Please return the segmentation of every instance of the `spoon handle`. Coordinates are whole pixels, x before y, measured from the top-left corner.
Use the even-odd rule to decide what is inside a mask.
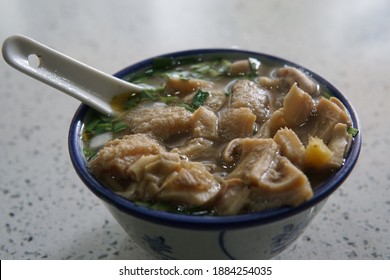
[[[4,41],[2,50],[4,59],[9,64],[18,70],[63,92],[77,99],[102,113],[113,116],[117,114],[112,108],[110,104],[110,100],[117,95],[128,92],[139,92],[143,88],[137,85],[132,84],[100,71],[80,62],[27,37],[20,35],[15,35],[8,38]]]

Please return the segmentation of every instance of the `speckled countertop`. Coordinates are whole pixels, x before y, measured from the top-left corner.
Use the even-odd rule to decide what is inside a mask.
[[[335,0],[323,1],[195,0],[89,1],[67,0],[52,1],[0,0],[0,40],[17,33],[26,35],[108,73],[113,73],[134,62],[152,56],[178,50],[211,47],[236,47],[281,56],[307,67],[329,80],[348,97],[359,114],[363,129],[363,145],[360,159],[355,169],[342,187],[331,196],[322,211],[295,244],[280,255],[277,259],[390,259],[390,73],[390,2],[386,0],[356,1]],[[85,188],[73,169],[68,155],[67,142],[68,127],[79,102],[13,69],[0,60],[0,259],[150,259],[151,257],[131,241],[95,196]]]

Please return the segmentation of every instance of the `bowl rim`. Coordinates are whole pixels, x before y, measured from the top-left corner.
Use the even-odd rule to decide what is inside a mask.
[[[315,80],[328,88],[333,94],[337,98],[344,104],[350,115],[353,127],[359,130],[358,134],[353,138],[350,149],[343,166],[328,180],[317,187],[314,191],[313,197],[308,201],[296,207],[282,207],[258,212],[229,216],[195,216],[159,211],[140,206],[116,194],[107,187],[102,184],[89,172],[83,157],[81,146],[81,132],[83,124],[82,121],[87,113],[90,109],[87,105],[81,104],[73,117],[70,125],[68,137],[68,147],[71,161],[76,172],[85,185],[98,197],[111,206],[121,211],[143,220],[167,226],[190,229],[203,230],[222,230],[251,227],[278,221],[300,213],[308,209],[313,207],[325,199],[331,194],[344,182],[351,172],[356,164],[360,153],[362,140],[361,126],[355,110],[347,98],[336,88],[326,80],[314,72],[302,66],[285,59],[264,53],[238,49],[209,48],[207,49],[195,49],[183,51],[173,52],[152,57],[133,64],[117,72],[114,76],[121,78],[134,71],[150,66],[156,58],[168,58],[177,59],[182,57],[224,54],[232,55],[236,54],[252,56],[273,61],[298,68],[310,74]]]

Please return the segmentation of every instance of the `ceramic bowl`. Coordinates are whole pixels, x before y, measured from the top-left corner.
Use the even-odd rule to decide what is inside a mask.
[[[77,173],[86,186],[104,203],[117,221],[138,245],[159,258],[166,259],[269,259],[274,257],[294,242],[304,231],[325,203],[327,199],[344,181],[352,171],[358,159],[361,146],[361,130],[357,115],[351,104],[343,94],[323,78],[302,66],[280,58],[264,54],[241,50],[229,49],[204,49],[179,52],[159,56],[173,61],[200,58],[205,59],[219,57],[237,59],[251,57],[280,64],[293,66],[303,70],[310,74],[316,81],[324,86],[345,105],[350,115],[354,127],[360,130],[354,138],[344,164],[335,174],[315,190],[313,198],[297,207],[284,207],[261,212],[230,216],[192,216],[159,211],[139,206],[117,195],[99,181],[89,172],[82,150],[81,134],[85,118],[91,109],[85,105],[81,105],[75,114],[70,126],[69,137],[69,149],[72,162]],[[142,71],[155,63],[155,58],[151,58],[129,66],[114,75],[120,78],[124,78],[138,71]]]

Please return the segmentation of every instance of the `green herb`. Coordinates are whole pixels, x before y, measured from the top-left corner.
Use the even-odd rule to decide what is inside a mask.
[[[85,157],[87,161],[88,161],[94,157],[96,155],[97,151],[95,150],[84,147],[83,150],[84,157]]]
[[[177,105],[177,106],[185,108],[187,111],[192,112],[192,113],[196,111],[196,110],[191,104],[185,103],[180,103],[178,104]]]
[[[139,206],[149,208],[155,210],[170,212],[175,212],[176,208],[172,205],[168,203],[159,201],[158,202],[154,202],[140,201],[136,200],[138,201],[134,201],[135,204]]]
[[[136,94],[133,95],[129,97],[126,103],[124,104],[123,108],[126,109],[131,109],[135,107],[141,102],[147,100],[153,101],[157,101],[160,100],[160,92],[162,91],[161,87],[156,89],[145,89]]]
[[[124,105],[124,109],[130,109],[135,107],[140,103],[141,99],[139,95],[136,95],[129,97],[127,101]]]
[[[215,61],[207,61],[198,63],[191,66],[190,67],[192,73],[196,73],[198,75],[192,75],[200,78],[204,78],[205,76],[212,77],[216,77],[221,76],[226,74],[228,68],[231,63],[227,60],[217,60]]]
[[[218,69],[219,72],[224,75],[227,74],[227,73],[229,66],[233,63],[229,61],[224,59],[225,60],[221,60],[220,65]]]
[[[108,116],[97,114],[96,115],[86,126],[84,130],[84,135],[83,136],[87,139],[91,138],[94,134],[95,135],[110,131],[112,130],[112,118]]]
[[[95,128],[101,121],[101,119],[99,118],[97,119],[95,119],[92,121],[85,127],[85,131],[90,132],[92,132]]]
[[[198,108],[204,105],[208,96],[209,96],[209,92],[204,91],[199,89],[195,94],[192,100],[191,104],[187,103],[180,103],[176,105],[182,107],[191,112],[195,112]]]
[[[175,209],[172,205],[165,202],[157,202],[151,205],[151,207],[152,209],[161,211],[174,212],[175,210]]]
[[[93,134],[101,134],[105,132],[108,132],[112,130],[112,123],[99,123],[95,128],[93,132],[95,133]]]
[[[143,90],[139,93],[141,101],[142,100],[150,100],[154,101],[158,100],[159,94],[155,89],[147,89]]]
[[[198,63],[200,64],[193,65],[190,69],[201,74],[207,74],[211,67],[209,64],[205,63]]]
[[[199,89],[194,96],[191,104],[194,109],[198,109],[199,107],[204,105],[208,96],[209,96],[209,92],[204,91]]]
[[[118,133],[128,128],[127,124],[124,122],[118,122],[114,124],[112,128],[112,130],[114,133]]]
[[[358,134],[359,130],[357,128],[349,127],[347,130],[348,133],[353,137],[354,137]]]
[[[176,103],[178,99],[178,97],[176,96],[161,96],[159,100],[166,104]]]
[[[334,96],[332,92],[327,88],[324,88],[323,93],[322,91],[322,95],[326,98],[329,99]]]

